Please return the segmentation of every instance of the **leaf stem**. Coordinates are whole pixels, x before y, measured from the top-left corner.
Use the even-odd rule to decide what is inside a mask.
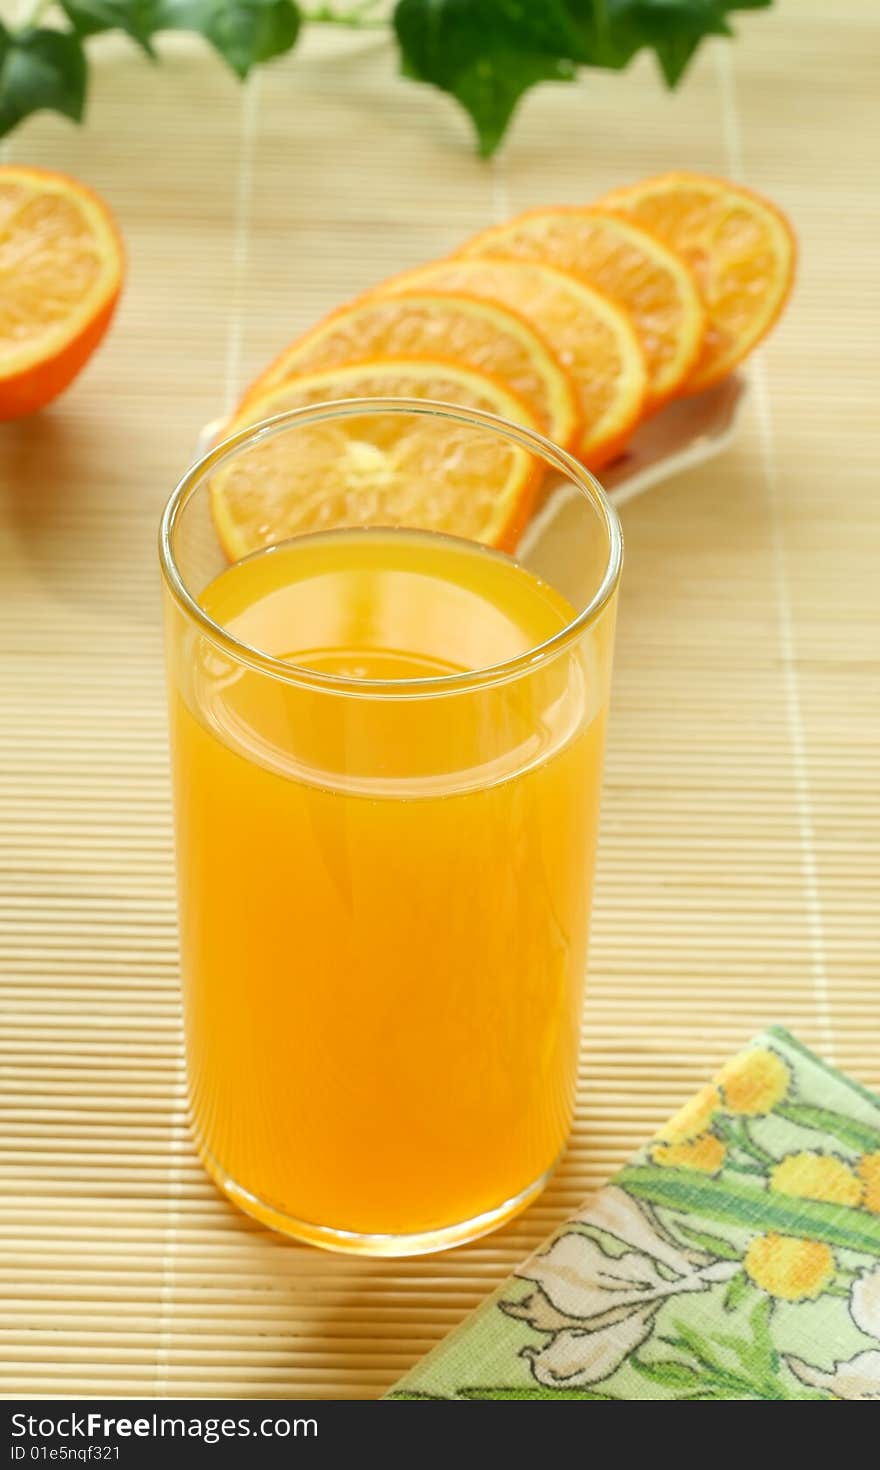
[[[805,1128],[811,1128],[830,1133],[840,1142],[856,1151],[870,1151],[880,1148],[880,1130],[858,1120],[831,1110],[808,1104],[795,1102],[777,1104],[776,1112],[785,1119]]]
[[[740,1162],[734,1159],[728,1159],[726,1163],[726,1169],[739,1173],[754,1176],[763,1177],[765,1172],[759,1165]]]
[[[697,1362],[702,1373],[705,1386],[725,1388],[752,1398],[775,1399],[788,1397],[775,1383],[769,1383],[761,1376],[749,1377],[728,1367],[714,1356],[708,1343],[696,1331],[685,1331],[682,1324],[676,1323],[677,1338],[667,1336],[660,1339],[670,1345],[689,1353]]]
[[[738,1148],[753,1160],[762,1166],[762,1170],[776,1162],[773,1156],[759,1144],[752,1136],[744,1119],[730,1117],[722,1120],[719,1130],[724,1138],[733,1146]]]
[[[772,1231],[824,1241],[828,1244],[878,1257],[880,1253],[880,1217],[858,1208],[799,1198],[756,1187],[744,1178],[713,1179],[690,1170],[644,1165],[627,1165],[616,1178],[616,1183],[632,1195],[657,1207],[672,1209],[691,1217]]]
[[[344,10],[337,11],[331,5],[322,4],[312,9],[300,8],[303,21],[308,23],[333,25],[354,29],[372,29],[385,28],[388,23],[387,19],[373,16],[371,12],[375,11],[379,0],[361,0],[361,3],[355,4]]]

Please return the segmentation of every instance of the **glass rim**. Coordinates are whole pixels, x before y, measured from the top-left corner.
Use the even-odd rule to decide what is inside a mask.
[[[290,410],[247,426],[212,447],[188,468],[170,495],[162,513],[159,530],[159,560],[164,582],[179,609],[213,642],[241,664],[283,682],[324,692],[358,697],[409,697],[460,693],[503,682],[531,672],[569,646],[598,619],[613,596],[619,580],[623,545],[619,519],[597,478],[566,451],[541,434],[487,411],[428,399],[400,397],[360,398],[331,401]],[[593,505],[608,537],[608,553],[602,577],[589,603],[558,632],[514,658],[479,669],[454,674],[394,680],[363,679],[326,673],[280,659],[240,640],[206,613],[189,589],[176,561],[172,540],[179,516],[207,476],[245,448],[272,439],[295,425],[380,413],[407,414],[436,417],[494,432],[514,442],[562,472]]]

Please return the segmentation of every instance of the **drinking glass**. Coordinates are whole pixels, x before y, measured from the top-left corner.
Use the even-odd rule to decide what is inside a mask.
[[[280,415],[220,443],[188,471],[169,499],[161,526],[185,1033],[192,1128],[205,1167],[226,1195],[251,1216],[286,1234],[327,1248],[369,1254],[417,1254],[470,1240],[507,1220],[540,1193],[565,1145],[573,1109],[621,540],[618,522],[598,483],[577,461],[535,433],[474,409],[408,399],[369,399],[316,405]],[[478,470],[488,449],[525,457],[540,488],[541,506],[505,553],[437,530],[424,492],[390,511],[357,480],[359,469],[417,419],[420,437]],[[279,479],[315,427],[354,438],[351,494],[322,519],[321,484],[313,487],[318,513],[301,535],[262,525],[260,548],[237,560],[224,553],[216,490],[233,475]]]

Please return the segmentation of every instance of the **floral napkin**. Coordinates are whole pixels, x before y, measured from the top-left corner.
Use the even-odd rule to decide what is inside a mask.
[[[730,1061],[582,1211],[570,1220],[481,1307],[390,1392],[395,1399],[684,1399],[880,1399],[880,1098],[826,1065],[781,1028],[772,1028]]]

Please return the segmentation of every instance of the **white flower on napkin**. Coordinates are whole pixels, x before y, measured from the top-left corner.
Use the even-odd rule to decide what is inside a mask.
[[[827,1390],[840,1400],[880,1400],[880,1350],[866,1350],[857,1354],[851,1359],[835,1363],[832,1370],[823,1370],[796,1357],[788,1356],[786,1360],[791,1370],[799,1380],[809,1386]],[[862,1272],[851,1287],[849,1309],[854,1323],[867,1336],[880,1339],[880,1267],[867,1272]]]
[[[596,1383],[609,1376],[652,1333],[654,1316],[664,1300],[678,1294],[703,1291],[716,1282],[728,1280],[739,1271],[739,1261],[716,1261],[704,1253],[682,1248],[660,1234],[646,1213],[622,1190],[609,1186],[583,1220],[631,1248],[616,1256],[610,1255],[593,1239],[575,1231],[559,1236],[546,1253],[532,1258],[516,1274],[535,1283],[537,1289],[518,1302],[502,1304],[506,1313],[529,1323],[534,1329],[553,1335],[545,1347],[524,1349],[536,1379],[543,1385],[577,1387]]]

